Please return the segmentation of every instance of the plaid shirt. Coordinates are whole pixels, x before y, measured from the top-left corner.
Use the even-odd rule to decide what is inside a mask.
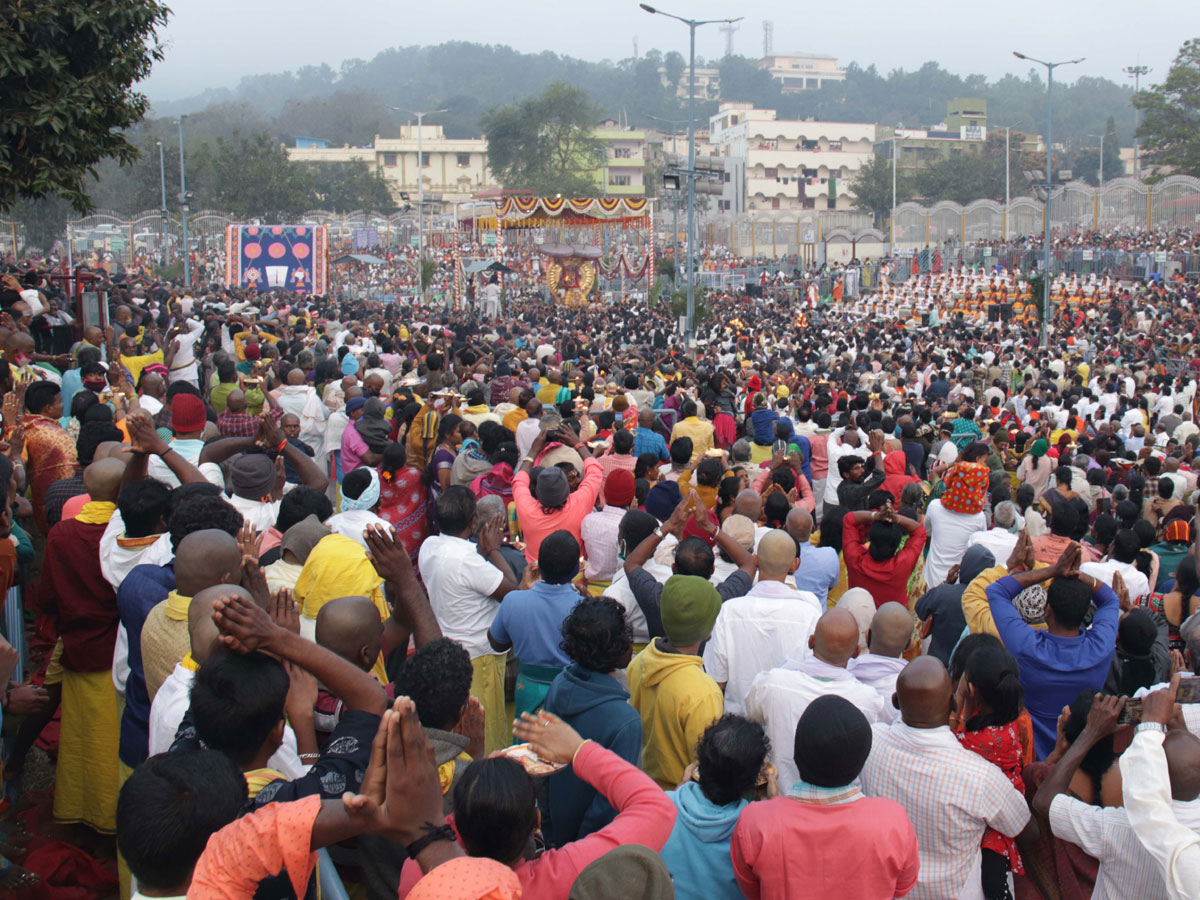
[[[979,845],[988,826],[1009,837],[1019,834],[1031,816],[1023,794],[1014,788],[1000,768],[961,746],[949,728],[917,729],[898,721],[891,725],[875,724],[873,746],[860,777],[861,789],[869,796],[890,798],[903,806],[917,833],[921,863],[918,884],[909,896],[914,900],[951,900],[982,895],[979,888],[981,854]]]
[[[638,427],[634,436],[633,455],[635,459],[645,453],[655,453],[661,461],[666,462],[670,460],[669,449],[664,438],[652,429]]]
[[[246,413],[232,413],[227,411],[219,416],[217,422],[218,428],[222,436],[229,437],[254,437],[259,425],[259,417]]]
[[[67,501],[76,496],[87,494],[82,471],[73,476],[55,481],[47,489],[44,501],[47,525],[52,526],[58,523],[61,519],[63,509]]]

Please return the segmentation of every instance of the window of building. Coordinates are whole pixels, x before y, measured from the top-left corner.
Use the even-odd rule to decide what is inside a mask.
[[[456,155],[457,167],[462,168],[466,168],[470,166],[470,153],[459,153]]]
[[[765,169],[765,177],[769,179],[777,179],[778,175],[778,169],[775,167],[770,167]]]
[[[624,159],[629,159],[633,158],[633,152],[632,148],[627,148],[619,147],[613,149],[613,158]]]
[[[829,143],[829,147],[830,151],[842,151],[842,142],[839,140],[831,140]]]
[[[421,167],[429,167],[431,164],[431,153],[427,152],[423,152],[421,155]]]
[[[810,140],[806,139],[801,141],[801,149],[808,151],[817,150],[819,147],[819,141],[815,139]]]
[[[385,152],[383,155],[383,165],[387,167],[395,167],[397,164],[397,153],[393,152]]]
[[[609,185],[614,186],[631,186],[631,176],[627,175],[609,175]]]
[[[827,210],[836,210],[836,196],[831,196],[827,198]]]

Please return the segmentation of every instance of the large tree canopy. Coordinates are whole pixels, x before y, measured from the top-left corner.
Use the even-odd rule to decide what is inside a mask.
[[[593,135],[593,128],[602,115],[582,89],[557,81],[539,95],[516,104],[495,109],[483,119],[483,130],[488,143],[488,166],[506,188],[531,191],[539,195],[590,196],[598,189],[592,175],[600,166],[599,156],[604,147]]]
[[[144,117],[149,102],[131,86],[148,74],[153,63],[162,57],[162,48],[155,38],[155,29],[166,22],[168,7],[151,0],[54,0],[50,2],[20,2],[5,0],[0,28],[0,194],[0,209],[11,209],[20,198],[37,198],[57,194],[83,213],[92,207],[84,179],[102,159],[115,158],[125,164],[133,161],[138,153],[123,131]]]
[[[1132,103],[1143,112],[1144,119],[1138,131],[1148,165],[1170,167],[1175,174],[1200,176],[1200,37],[1184,42],[1164,82],[1137,94]]]

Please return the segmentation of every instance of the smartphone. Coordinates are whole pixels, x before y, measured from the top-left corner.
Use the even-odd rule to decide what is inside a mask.
[[[1200,702],[1200,676],[1193,676],[1181,679],[1176,699],[1179,704],[1192,704]],[[1140,723],[1142,719],[1143,699],[1128,699],[1118,720],[1119,725]]]

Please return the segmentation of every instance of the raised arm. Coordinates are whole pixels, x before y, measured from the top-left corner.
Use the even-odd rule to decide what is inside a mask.
[[[367,529],[364,536],[367,544],[369,558],[380,576],[386,581],[388,597],[392,605],[392,615],[385,624],[384,643],[388,649],[407,645],[410,635],[418,648],[442,637],[442,633],[425,591],[416,577],[410,558],[402,543],[388,530],[377,525]]]
[[[123,485],[146,477],[148,460],[151,455],[158,456],[177,478],[181,484],[206,482],[205,478],[198,468],[190,463],[174,450],[170,446],[158,433],[149,419],[143,412],[128,416],[126,421],[130,434],[133,453],[122,480]]]
[[[388,700],[374,677],[336,654],[276,624],[267,612],[239,594],[217,599],[213,608],[213,619],[221,633],[220,640],[228,648],[236,652],[247,652],[262,649],[282,659],[290,661],[309,671],[349,708],[381,716]]]
[[[1087,720],[1087,724],[1041,785],[1033,798],[1032,809],[1039,816],[1048,816],[1052,802],[1056,796],[1067,793],[1072,779],[1090,750],[1103,739],[1116,731],[1118,718],[1125,704],[1125,698],[1097,694],[1094,698]]]

